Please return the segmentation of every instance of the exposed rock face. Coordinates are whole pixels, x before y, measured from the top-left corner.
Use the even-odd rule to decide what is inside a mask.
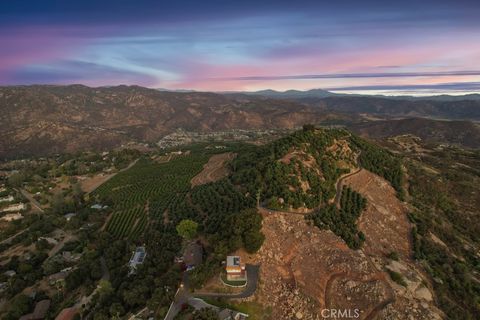
[[[302,214],[272,212],[268,210],[260,210],[264,216],[263,228],[266,238],[264,245],[253,258],[253,262],[261,263],[261,286],[254,298],[266,306],[270,306],[272,311],[272,319],[323,319],[322,310],[345,310],[349,311],[336,319],[347,319],[358,313],[360,319],[441,319],[442,314],[434,305],[432,292],[427,278],[421,269],[411,258],[411,246],[409,240],[410,225],[407,219],[405,205],[395,197],[395,191],[385,180],[364,170],[346,179],[345,183],[363,194],[370,201],[359,222],[359,228],[366,234],[367,241],[362,249],[355,251],[348,248],[342,240],[331,232],[308,225]],[[398,272],[404,279],[406,287],[398,284],[389,277],[388,270]],[[396,261],[387,258],[386,254],[392,251],[397,252],[400,258]]]
[[[178,128],[182,128],[191,131],[207,131],[235,129],[291,128],[308,123],[317,122],[328,117],[325,112],[313,107],[308,107],[295,102],[283,101],[244,96],[231,97],[212,93],[188,93],[166,92],[134,86],[91,88],[79,85],[70,86],[34,86],[0,87],[0,133],[2,137],[0,144],[0,157],[75,151],[86,149],[98,149],[107,148],[131,141],[142,141],[153,142]]]

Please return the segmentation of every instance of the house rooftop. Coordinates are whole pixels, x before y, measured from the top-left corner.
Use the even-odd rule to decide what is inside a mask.
[[[246,319],[248,316],[248,314],[243,313],[239,312],[229,309],[222,309],[218,314],[218,319],[221,320],[239,320]]]
[[[77,216],[76,215],[76,213],[68,213],[64,215],[64,218],[68,221],[73,217]]]
[[[16,275],[16,272],[13,270],[8,270],[4,272],[5,275],[9,277],[12,277]]]
[[[141,246],[143,247],[137,247],[131,258],[129,262],[129,265],[131,269],[131,272],[136,269],[137,265],[143,264],[144,261],[146,256],[146,252],[145,247]]]
[[[58,281],[65,280],[66,276],[67,276],[67,272],[66,271],[63,271],[56,273],[49,276],[48,279],[50,282],[54,282]]]
[[[227,256],[227,267],[236,267],[240,266],[240,257],[238,256]]]

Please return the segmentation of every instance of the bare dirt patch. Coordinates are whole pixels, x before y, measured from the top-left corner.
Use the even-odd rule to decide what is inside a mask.
[[[374,268],[362,252],[350,250],[341,239],[329,231],[321,230],[313,226],[309,226],[302,215],[273,213],[265,216],[263,224],[263,231],[267,239],[258,254],[254,256],[251,262],[261,263],[261,285],[256,297],[261,303],[272,307],[272,318],[285,319],[294,319],[299,316],[303,319],[321,319],[321,310],[325,308],[336,307],[346,308],[354,304],[361,306],[361,314],[365,315],[390,299],[388,283],[383,279],[383,275]],[[356,285],[354,289],[340,284],[353,280]],[[365,296],[366,291],[373,294]],[[348,300],[344,297],[354,297]]]
[[[89,193],[93,192],[94,190],[107,181],[119,173],[127,170],[137,163],[138,159],[137,159],[132,162],[126,167],[116,172],[112,173],[101,173],[96,175],[92,177],[88,177],[85,179],[80,179],[81,187],[84,192]]]
[[[395,191],[387,181],[376,175],[366,170],[362,170],[356,174],[345,178],[344,183],[367,198],[367,208],[362,214],[358,222],[359,229],[366,235],[364,250],[368,255],[385,255],[395,250],[404,257],[410,257],[411,253],[411,226],[407,217],[407,206],[397,199]]]
[[[226,167],[226,163],[231,160],[235,157],[234,153],[229,152],[227,153],[218,154],[212,156],[209,160],[204,166],[202,171],[193,178],[192,177],[191,183],[192,187],[216,181],[228,175],[228,168]]]
[[[80,181],[82,190],[87,193],[91,192],[97,188],[102,184],[111,178],[115,174],[109,174],[101,173],[90,177],[86,177],[85,179],[81,180]]]
[[[429,279],[420,265],[415,262],[412,257],[411,225],[407,217],[408,207],[396,197],[396,192],[386,180],[366,170],[361,170],[358,174],[350,176],[345,179],[344,183],[367,198],[367,207],[359,219],[358,224],[360,230],[365,234],[366,240],[362,250],[374,265],[377,270],[385,271],[389,270],[400,274],[406,284],[405,287],[395,282],[387,274],[385,278],[394,291],[394,298],[390,304],[384,306],[381,310],[377,310],[379,318],[405,319],[440,319],[442,313],[434,304],[432,291]],[[391,260],[385,256],[395,251],[399,257],[398,261]]]
[[[410,225],[406,215],[407,211],[406,205],[396,198],[394,189],[383,179],[365,170],[345,178],[344,184],[350,186],[368,199],[368,205],[359,220],[359,229],[363,231],[367,239],[363,248],[355,251],[348,248],[342,239],[327,230],[321,230],[308,224],[302,215],[259,209],[264,217],[262,230],[266,237],[264,244],[258,253],[252,256],[242,255],[248,263],[261,263],[260,276],[260,286],[252,300],[271,308],[272,312],[271,319],[322,319],[321,310],[326,309],[352,310],[359,309],[360,319],[439,319],[442,313],[435,307],[430,284],[422,269],[411,258]],[[388,274],[388,270],[399,272],[406,283],[405,287],[393,281]],[[398,262],[387,258],[387,253],[398,252],[400,258]]]

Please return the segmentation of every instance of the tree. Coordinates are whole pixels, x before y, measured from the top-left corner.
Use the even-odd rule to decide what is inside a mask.
[[[258,251],[262,245],[265,239],[265,236],[259,231],[247,231],[244,235],[244,246],[247,252],[250,253],[254,253]]]
[[[26,295],[22,294],[15,298],[11,304],[10,310],[7,315],[5,319],[18,319],[23,315],[29,312],[31,307],[31,301]]]
[[[109,312],[113,319],[120,319],[120,315],[121,317],[125,312],[125,310],[121,304],[117,302],[114,302],[109,308]]]
[[[56,213],[62,214],[65,212],[65,208],[66,206],[64,197],[62,193],[60,192],[59,192],[55,194],[54,195],[52,199],[52,210]]]
[[[315,130],[315,126],[312,124],[304,124],[303,127],[303,131],[311,131]]]
[[[180,222],[176,227],[176,229],[179,235],[185,239],[190,240],[194,238],[197,234],[198,225],[199,224],[194,221],[189,219],[185,219]]]
[[[81,187],[80,183],[76,182],[72,185],[72,195],[76,206],[79,206],[83,201],[84,193]]]
[[[106,304],[106,301],[110,298],[114,291],[110,282],[107,280],[101,279],[98,286],[98,291],[97,291],[99,296],[99,300],[101,304]]]
[[[210,308],[204,308],[200,310],[194,312],[192,319],[193,320],[217,320],[218,318],[218,316],[214,309]]]
[[[8,178],[8,183],[10,186],[17,187],[21,187],[26,177],[25,176],[25,175],[20,172],[18,172],[11,174]]]

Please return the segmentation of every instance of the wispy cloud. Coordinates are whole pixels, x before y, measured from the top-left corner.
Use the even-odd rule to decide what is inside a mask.
[[[331,91],[383,91],[416,90],[437,90],[460,91],[470,92],[475,91],[480,91],[480,82],[455,82],[453,83],[442,83],[438,84],[418,85],[373,85],[357,86],[335,87],[325,88]]]
[[[93,85],[109,85],[125,83],[177,89],[181,88],[212,91],[221,90],[300,89],[389,85],[420,85],[479,80],[480,43],[478,39],[480,4],[479,0],[464,0],[453,3],[449,0],[419,0],[390,1],[370,0],[320,1],[316,0],[212,1],[185,0],[171,1],[145,0],[133,1],[105,0],[60,1],[56,0],[0,1],[0,84],[43,83],[85,83]]]
[[[220,80],[222,81],[229,80],[240,81],[238,80],[252,81],[259,80],[257,81],[274,80],[291,80],[314,79],[339,79],[362,78],[394,78],[417,77],[436,77],[459,76],[475,76],[480,75],[480,70],[460,70],[456,71],[426,72],[400,72],[378,73],[343,73],[321,74],[292,75],[270,76],[252,76],[234,77],[214,78],[214,80]]]

